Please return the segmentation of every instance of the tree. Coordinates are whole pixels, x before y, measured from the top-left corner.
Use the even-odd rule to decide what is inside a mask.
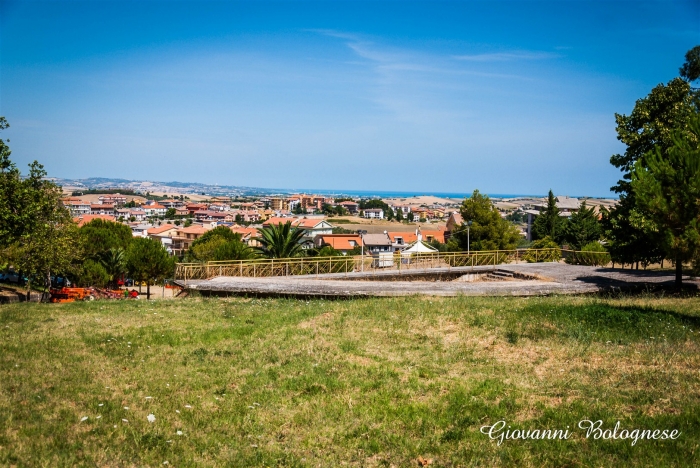
[[[687,52],[685,56],[686,60],[685,64],[680,68],[679,72],[680,76],[686,79],[687,81],[692,82],[700,78],[700,46],[697,46]]]
[[[602,232],[602,228],[597,216],[593,208],[587,208],[584,200],[578,212],[573,213],[568,223],[565,223],[563,231],[563,237],[573,250],[581,250],[582,247],[592,242],[600,240]]]
[[[123,224],[97,218],[85,224],[80,228],[80,232],[86,256],[95,260],[100,260],[112,249],[117,249],[126,250],[134,238],[131,229],[127,226]]]
[[[688,130],[678,129],[672,133],[673,147],[664,150],[661,146],[646,154],[644,165],[639,159],[633,168],[631,185],[638,202],[658,228],[663,241],[663,247],[674,260],[676,268],[676,285],[680,287],[682,283],[682,262],[692,259],[700,247],[700,111],[693,116],[688,126]]]
[[[76,224],[72,221],[69,211],[61,203],[62,191],[53,182],[46,180],[46,172],[41,164],[35,161],[29,165],[29,174],[23,178],[20,172],[10,158],[11,152],[5,140],[0,139],[0,259],[3,263],[9,261],[25,276],[29,278],[27,285],[27,295],[31,290],[31,284],[38,282],[49,288],[52,274],[63,274],[72,271],[74,261],[80,253]],[[10,126],[4,117],[0,117],[0,131]]]
[[[166,211],[165,218],[167,219],[171,219],[175,217],[176,216],[176,212],[175,208],[168,208]]]
[[[263,255],[269,258],[286,258],[298,256],[304,252],[299,242],[304,234],[303,230],[292,227],[289,221],[287,223],[268,226],[260,230],[260,241],[261,245],[258,249]]]
[[[107,251],[103,253],[100,259],[100,263],[104,268],[109,278],[109,281],[113,288],[115,285],[116,280],[119,276],[126,272],[126,257],[125,250],[120,247],[116,248],[112,247]]]
[[[254,250],[242,242],[240,233],[235,233],[229,228],[225,226],[219,226],[207,232],[202,236],[193,242],[186,256],[189,261],[209,261],[240,260],[252,258],[255,256]]]
[[[103,265],[100,263],[91,259],[86,259],[76,272],[76,284],[83,287],[93,286],[98,287],[105,287],[110,280],[110,276]]]
[[[563,231],[565,220],[560,216],[560,212],[556,204],[556,200],[553,193],[550,189],[548,196],[547,208],[536,218],[532,226],[533,241],[547,237],[560,244],[563,237]]]
[[[174,270],[174,262],[161,242],[148,238],[135,238],[128,248],[126,253],[127,263],[127,270],[132,278],[137,281],[147,283],[147,299],[150,299],[150,286],[157,281],[164,279],[171,275]]]
[[[687,131],[687,126],[691,115],[698,110],[700,102],[698,90],[691,87],[690,82],[698,80],[700,46],[696,46],[686,54],[686,62],[680,69],[680,77],[672,79],[666,84],[659,84],[645,97],[637,101],[630,115],[615,114],[617,126],[618,139],[626,145],[625,153],[613,155],[610,160],[611,164],[620,169],[623,174],[622,179],[611,189],[620,195],[620,202],[611,210],[602,212],[602,222],[607,243],[613,262],[649,264],[663,259],[664,251],[660,246],[663,242],[655,225],[637,202],[635,194],[631,187],[632,170],[638,162],[641,166],[645,166],[645,155],[660,151],[663,158],[667,157],[668,150],[673,146],[672,135],[675,130]]]
[[[467,249],[469,243],[469,250],[507,250],[514,249],[520,237],[518,230],[514,225],[501,217],[498,211],[491,202],[488,196],[481,194],[478,190],[474,190],[472,196],[464,200],[460,209],[461,214],[465,222],[472,221],[468,235],[466,226],[455,232],[453,236],[462,251]]]
[[[407,220],[410,224],[411,223],[413,222],[415,217],[413,212],[411,210],[407,215]]]
[[[402,222],[404,219],[403,215],[403,211],[400,207],[397,211],[396,217],[397,221]]]

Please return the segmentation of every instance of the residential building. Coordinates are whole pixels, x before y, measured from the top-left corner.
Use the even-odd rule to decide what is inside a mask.
[[[359,211],[359,205],[357,202],[349,201],[342,201],[344,202],[339,202],[338,205],[343,207],[344,208],[351,214],[357,214]]]
[[[100,196],[98,199],[101,204],[111,204],[116,207],[120,207],[126,204],[127,197],[123,195],[116,193],[117,194],[112,194]]]
[[[142,207],[145,212],[147,216],[164,216],[167,210],[164,206],[154,202],[148,201],[152,203],[148,203]]]
[[[314,240],[317,235],[322,235],[332,234],[333,226],[323,218],[308,218],[271,218],[263,223],[263,227],[266,227],[270,225],[281,224],[291,222],[292,226],[304,230],[304,234],[299,243],[305,248],[313,248],[314,244]]]
[[[230,229],[235,233],[241,234],[241,240],[249,246],[254,247],[261,245],[258,239],[258,230],[252,227],[232,226]]]
[[[151,228],[147,230],[147,236],[155,240],[159,240],[166,249],[169,254],[173,254],[172,250],[173,238],[176,235],[179,228],[178,226],[171,224],[164,224],[159,226]]]
[[[172,238],[171,248],[173,255],[182,256],[190,248],[191,244],[215,226],[209,225],[210,226],[195,225],[187,227],[180,227]]]
[[[71,199],[63,199],[62,204],[68,208],[72,216],[74,217],[91,214],[91,202],[82,200],[70,198]]]
[[[448,219],[446,223],[445,240],[446,242],[452,235],[452,234],[461,228],[464,222],[462,217],[460,213],[455,211],[450,213]]]
[[[115,206],[112,204],[90,204],[90,214],[95,215],[115,215]]]
[[[388,232],[387,234],[392,242],[392,247],[395,252],[403,250],[418,240],[418,233],[414,231],[415,232]],[[422,238],[423,241],[428,242],[437,241],[441,243],[445,243],[445,230],[421,230]]]
[[[356,234],[320,234],[315,237],[314,242],[315,247],[320,249],[325,246],[329,246],[336,250],[342,252],[345,256],[350,251],[361,246],[362,240],[360,235]]]
[[[164,200],[161,200],[159,203],[164,206],[168,209],[172,208],[176,208],[175,209],[184,207],[185,205],[184,201],[177,199],[168,199]]]
[[[377,209],[364,209],[363,214],[364,218],[375,219],[383,219],[384,217],[384,213],[383,209],[375,208]]]

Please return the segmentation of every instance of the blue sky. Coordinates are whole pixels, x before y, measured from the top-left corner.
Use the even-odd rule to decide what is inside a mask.
[[[53,176],[70,178],[103,177],[198,182],[278,188],[468,192],[542,194],[551,188],[558,194],[606,196],[620,173],[608,163],[610,155],[624,149],[616,139],[614,113],[630,113],[636,99],[677,75],[687,50],[700,43],[700,1],[417,2],[205,2],[106,2],[1,2],[0,111],[12,125],[3,135],[11,140],[14,160],[22,167],[37,158]]]

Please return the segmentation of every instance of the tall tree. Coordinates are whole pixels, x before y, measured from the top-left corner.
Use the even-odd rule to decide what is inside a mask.
[[[119,249],[126,250],[134,238],[130,228],[123,224],[97,218],[83,225],[80,229],[80,233],[83,240],[85,252],[86,256],[98,261],[102,258],[112,249]]]
[[[453,234],[461,250],[467,250],[468,240],[470,250],[509,250],[515,248],[520,237],[518,230],[513,224],[502,218],[500,214],[487,195],[481,194],[478,190],[474,190],[472,196],[463,201],[460,211],[464,222],[472,221],[468,235],[466,226]]]
[[[565,221],[560,215],[560,211],[556,204],[556,200],[551,189],[550,189],[548,196],[547,208],[535,219],[532,228],[533,239],[536,240],[548,237],[557,243],[561,243],[563,239]]]
[[[637,202],[635,194],[631,187],[631,172],[639,160],[640,166],[645,166],[646,154],[655,154],[659,151],[663,158],[667,157],[669,149],[673,146],[671,134],[675,131],[687,131],[691,115],[698,110],[700,103],[698,90],[691,87],[691,82],[698,79],[700,67],[700,46],[696,46],[686,54],[686,61],[680,70],[681,77],[672,79],[666,84],[660,84],[653,88],[649,95],[637,101],[630,115],[616,114],[618,139],[626,145],[625,153],[613,155],[610,160],[611,164],[620,169],[623,175],[621,180],[611,189],[620,195],[620,202],[612,210],[603,213],[603,223],[608,244],[613,261],[628,263],[641,262],[645,264],[657,261],[663,258],[662,240],[655,225]]]
[[[209,261],[240,260],[252,258],[255,256],[254,250],[242,242],[240,233],[235,233],[229,228],[225,226],[219,226],[207,232],[200,238],[193,242],[186,255],[187,261]]]
[[[299,256],[304,252],[299,242],[304,234],[304,230],[293,228],[289,220],[287,223],[268,226],[260,230],[260,241],[261,245],[258,249],[263,255],[269,258],[287,258]]]
[[[135,238],[128,248],[126,253],[127,261],[127,269],[132,278],[138,281],[147,283],[147,298],[150,299],[150,286],[156,282],[165,279],[174,273],[174,262],[161,242],[150,238]]]
[[[633,168],[631,185],[638,202],[658,228],[663,240],[663,246],[675,261],[676,271],[676,286],[682,286],[682,263],[693,258],[700,247],[700,113],[696,113],[691,120],[687,129],[677,129],[672,135],[673,146],[665,150],[658,147],[646,154],[644,165],[639,159]]]
[[[593,208],[587,208],[585,200],[578,211],[572,214],[570,220],[565,224],[563,238],[574,250],[580,250],[586,245],[592,242],[600,240],[602,232],[602,228],[597,216]]]

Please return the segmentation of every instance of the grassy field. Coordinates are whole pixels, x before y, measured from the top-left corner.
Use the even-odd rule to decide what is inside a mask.
[[[0,306],[0,465],[9,466],[449,466],[700,466],[700,298],[628,297],[617,298],[549,297],[545,298],[397,298],[343,301],[275,299],[204,299]],[[576,425],[581,420],[603,420],[607,429],[619,422],[625,429],[675,429],[682,432],[676,440],[607,440],[588,438]],[[499,446],[479,429],[504,419],[512,429],[571,429],[569,440],[508,440]]]

